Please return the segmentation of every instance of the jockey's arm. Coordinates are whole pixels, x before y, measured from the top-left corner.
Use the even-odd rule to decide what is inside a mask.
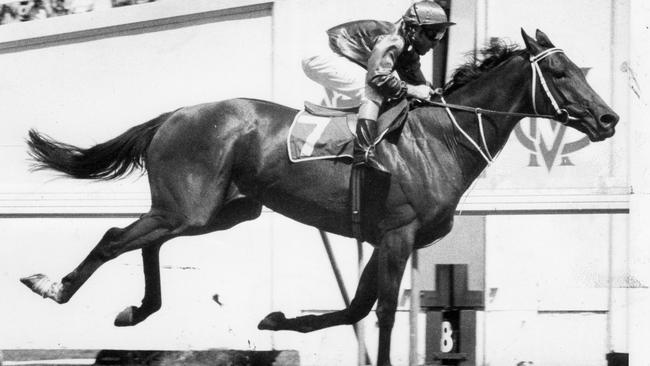
[[[406,95],[422,99],[428,99],[433,90],[428,85],[420,69],[419,59],[414,59],[412,64],[409,68],[411,71],[402,76],[403,80],[394,73],[397,59],[403,51],[405,46],[404,41],[401,37],[394,35],[390,35],[384,37],[378,41],[374,48],[368,61],[366,83],[385,98],[398,99]]]
[[[407,94],[407,83],[399,78],[394,73],[397,58],[401,53],[405,46],[404,41],[401,37],[394,35],[389,35],[381,38],[376,44],[373,49],[367,64],[367,68],[366,83],[380,94],[384,98],[398,99]]]
[[[426,80],[421,70],[420,57],[413,52],[402,56],[406,56],[409,60],[407,62],[408,67],[400,70],[400,78],[407,83],[407,90],[406,95],[412,97],[423,99],[428,99],[433,92],[431,87],[431,83]]]

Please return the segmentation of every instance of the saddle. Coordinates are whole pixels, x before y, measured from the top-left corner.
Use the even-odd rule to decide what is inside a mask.
[[[305,101],[303,111],[298,112],[290,128],[287,144],[290,161],[295,163],[323,159],[352,159],[354,146],[358,107],[339,108],[322,106]],[[353,236],[359,241],[363,241],[362,218],[362,205],[364,193],[370,185],[373,190],[379,185],[386,188],[389,182],[377,182],[376,177],[364,177],[368,173],[365,168],[352,166],[350,184],[351,216]],[[402,127],[408,116],[409,104],[405,98],[393,103],[386,103],[382,107],[378,121],[378,130],[382,140],[389,136],[395,131]],[[372,212],[376,208],[369,208]]]
[[[329,107],[319,105],[305,101],[304,109],[295,116],[289,131],[289,135],[287,139],[287,148],[290,161],[295,163],[323,159],[352,159],[352,155],[356,130],[358,106],[345,108]],[[403,99],[383,106],[378,119],[378,129],[383,139],[390,136],[392,132],[400,128],[406,120],[408,113],[409,103]]]
[[[305,111],[309,113],[317,116],[328,117],[336,117],[345,116],[351,114],[357,114],[360,106],[359,105],[351,107],[334,107],[324,106],[309,102],[310,101],[304,101],[304,107]]]

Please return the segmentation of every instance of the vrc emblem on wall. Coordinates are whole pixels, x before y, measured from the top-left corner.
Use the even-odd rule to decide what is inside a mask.
[[[528,167],[538,167],[543,164],[550,172],[554,166],[570,166],[574,165],[570,159],[571,154],[589,145],[590,141],[586,136],[574,141],[568,141],[566,137],[567,126],[554,121],[544,120],[539,120],[536,118],[530,118],[519,123],[514,130],[516,137],[523,146],[530,151]],[[586,76],[591,68],[582,68],[584,75]]]

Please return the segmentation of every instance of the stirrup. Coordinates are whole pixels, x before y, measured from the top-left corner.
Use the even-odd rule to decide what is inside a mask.
[[[373,170],[381,174],[390,175],[390,173],[383,164],[382,164],[377,160],[376,156],[372,155],[369,149],[365,151],[362,159],[357,156],[356,155],[353,161],[353,167],[365,167]]]

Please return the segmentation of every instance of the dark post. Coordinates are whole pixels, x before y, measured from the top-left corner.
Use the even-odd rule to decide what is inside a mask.
[[[628,366],[629,362],[629,355],[630,354],[626,353],[611,352],[606,355],[607,363],[608,366]]]
[[[421,307],[426,313],[426,348],[425,363],[435,365],[448,365],[473,366],[477,364],[475,351],[476,347],[476,312],[484,309],[483,300],[484,296],[482,291],[468,291],[468,269],[466,264],[446,264],[444,265],[436,265],[436,291],[422,291],[421,296]]]
[[[434,50],[433,53],[433,65],[432,84],[434,88],[442,87],[445,83],[445,79],[447,67],[447,63],[448,43],[449,37],[446,35]],[[436,2],[445,10],[450,17],[451,0],[437,0]]]

